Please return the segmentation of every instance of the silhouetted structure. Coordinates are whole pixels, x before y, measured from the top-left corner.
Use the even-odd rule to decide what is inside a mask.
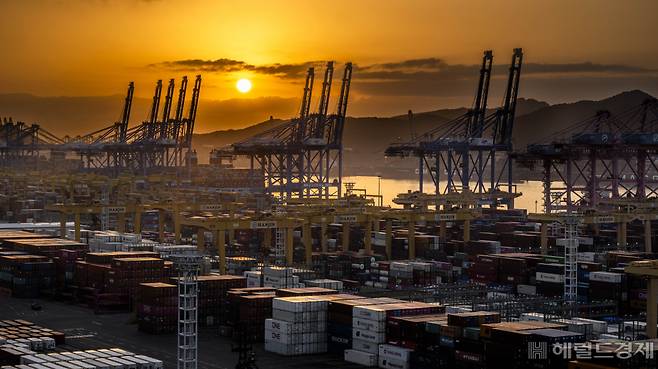
[[[313,197],[320,198],[327,198],[341,195],[342,179],[342,138],[348,102],[352,71],[352,63],[346,63],[336,113],[328,115],[328,110],[333,74],[333,62],[329,62],[325,71],[318,111],[310,114],[310,109],[314,77],[314,68],[308,69],[299,117],[274,128],[233,145],[234,154],[249,157],[251,169],[259,169],[264,173],[266,192],[288,198],[296,197],[305,198]]]
[[[514,49],[503,105],[488,115],[487,104],[493,57],[492,51],[484,51],[478,87],[473,107],[461,116],[417,137],[413,137],[411,141],[391,144],[386,151],[386,156],[401,157],[415,156],[419,158],[418,170],[419,174],[419,190],[423,192],[424,173],[428,172],[435,186],[435,191],[438,195],[453,192],[471,191],[477,193],[483,193],[500,190],[501,186],[508,192],[514,192],[513,183],[513,165],[511,157],[512,145],[511,141],[523,56],[522,49]],[[513,205],[510,196],[507,201],[509,206]]]

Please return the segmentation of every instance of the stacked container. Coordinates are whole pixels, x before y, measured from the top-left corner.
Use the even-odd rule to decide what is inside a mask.
[[[380,344],[386,343],[386,330],[387,322],[390,317],[437,314],[444,310],[441,306],[422,303],[409,302],[405,303],[398,303],[378,305],[358,306],[354,307],[353,314],[352,349],[363,352],[373,360],[377,361]]]
[[[327,328],[328,336],[328,351],[334,353],[338,353],[342,355],[345,350],[352,348],[353,312],[354,306],[362,306],[403,302],[400,300],[385,298],[364,298],[355,296],[355,299],[330,301],[328,309],[328,324]]]
[[[391,369],[408,369],[410,366],[410,361],[412,350],[406,348],[385,344],[380,344],[378,351],[378,363],[380,368]]]
[[[137,318],[139,330],[148,333],[155,334],[176,332],[178,311],[177,285],[162,283],[140,283],[137,308]]]
[[[292,288],[299,287],[299,278],[293,274],[293,268],[285,267],[265,267],[263,270],[263,287],[284,288]]]
[[[54,288],[55,270],[55,264],[48,258],[43,256],[33,255],[5,255],[0,257],[0,286],[11,290],[13,295],[17,297],[27,297],[29,298],[38,297],[42,291]]]
[[[275,298],[273,302],[272,319],[267,319],[265,323],[265,350],[287,356],[320,353],[327,352],[327,337],[326,333],[328,300],[322,297],[308,296],[294,297]]]

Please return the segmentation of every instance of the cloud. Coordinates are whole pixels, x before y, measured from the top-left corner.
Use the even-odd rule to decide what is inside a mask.
[[[437,105],[427,104],[433,99],[438,104],[445,102],[459,102],[453,106],[469,106],[472,102],[479,76],[480,64],[451,64],[442,58],[429,57],[369,64],[354,64],[354,75],[352,85],[353,99],[367,99],[373,107],[380,100],[382,107],[395,107],[402,112],[404,106],[432,108]],[[593,99],[620,92],[620,89],[643,89],[652,94],[658,94],[658,70],[621,64],[600,64],[587,61],[576,63],[535,63],[526,61],[523,66],[520,96],[540,98],[550,102],[563,102],[581,99]],[[150,64],[150,67],[189,71],[220,73],[246,71],[272,76],[287,81],[301,81],[308,67],[323,69],[325,61],[307,61],[294,64],[251,64],[245,61],[222,58],[213,60],[189,59]],[[493,66],[493,77],[490,88],[490,104],[498,102],[503,95],[509,68],[506,57],[495,59],[499,62]],[[365,113],[367,109],[360,109],[354,105],[357,111]],[[408,104],[416,97],[418,103]]]
[[[287,79],[298,78],[304,76],[308,68],[322,66],[325,62],[319,61],[310,61],[297,64],[285,64],[277,63],[273,64],[255,65],[242,61],[224,58],[213,60],[191,59],[172,61],[168,61],[147,65],[151,68],[163,68],[178,71],[217,72],[229,72],[250,71],[266,75],[271,75]]]
[[[354,89],[359,93],[369,96],[433,96],[441,98],[468,97],[473,96],[479,75],[480,65],[449,64],[441,59],[433,58],[425,58],[362,66],[358,66],[354,76]],[[568,85],[571,80],[575,84],[598,85],[628,85],[628,81],[646,81],[653,82],[658,76],[658,70],[632,66],[611,64],[597,64],[588,62],[565,64],[525,63],[522,68],[522,95],[535,97],[527,91],[540,92],[543,85],[554,85],[557,80],[563,86]],[[496,63],[493,67],[493,80],[490,88],[493,99],[502,95],[508,72],[508,65]]]
[[[412,69],[423,69],[428,68],[428,69],[444,67],[448,64],[441,59],[435,58],[422,58],[420,59],[414,59],[406,60],[398,62],[393,62],[377,64],[361,67],[362,70],[382,69],[383,70]]]

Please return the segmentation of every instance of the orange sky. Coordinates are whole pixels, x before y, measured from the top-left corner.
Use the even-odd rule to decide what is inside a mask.
[[[3,56],[0,62],[0,93],[24,92],[44,96],[85,96],[123,94],[128,80],[136,81],[136,96],[146,97],[152,93],[155,80],[196,74],[198,70],[180,70],[161,63],[193,59],[211,61],[223,58],[243,62],[253,67],[229,71],[204,71],[203,99],[220,100],[271,97],[291,98],[300,95],[300,78],[263,73],[256,68],[276,64],[297,65],[320,60],[353,61],[360,67],[423,58],[436,58],[450,65],[477,64],[484,49],[494,49],[496,64],[507,64],[512,47],[523,46],[528,63],[559,65],[589,62],[602,65],[625,66],[639,69],[602,68],[590,71],[582,67],[566,71],[588,98],[601,97],[617,88],[644,88],[655,83],[658,64],[657,22],[658,2],[654,0],[497,0],[406,0],[311,1],[305,0],[275,1],[129,1],[97,0],[83,1],[26,0],[0,2],[0,41]],[[385,87],[373,74],[368,81],[360,82],[356,71],[352,113],[373,115],[403,112],[408,108],[423,109],[462,105],[470,100],[470,95],[462,92],[433,94],[419,81],[409,81],[396,93],[398,78],[388,73]],[[559,94],[566,84],[548,88],[538,73],[522,95],[556,101],[573,98]],[[234,87],[235,81],[243,77],[252,79],[255,88],[248,94],[240,94]]]

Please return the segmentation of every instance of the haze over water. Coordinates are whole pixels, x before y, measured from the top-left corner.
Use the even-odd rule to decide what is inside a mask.
[[[355,189],[365,189],[368,195],[377,195],[380,187],[384,205],[398,206],[391,201],[400,193],[418,190],[418,181],[414,179],[405,180],[401,179],[393,179],[382,177],[380,182],[378,176],[349,176],[343,178],[343,183],[351,182],[355,183]],[[523,194],[515,200],[515,208],[528,209],[528,212],[542,211],[542,183],[538,181],[526,181],[516,184],[517,191]],[[424,185],[424,193],[431,193],[435,190],[432,181],[426,181]]]

